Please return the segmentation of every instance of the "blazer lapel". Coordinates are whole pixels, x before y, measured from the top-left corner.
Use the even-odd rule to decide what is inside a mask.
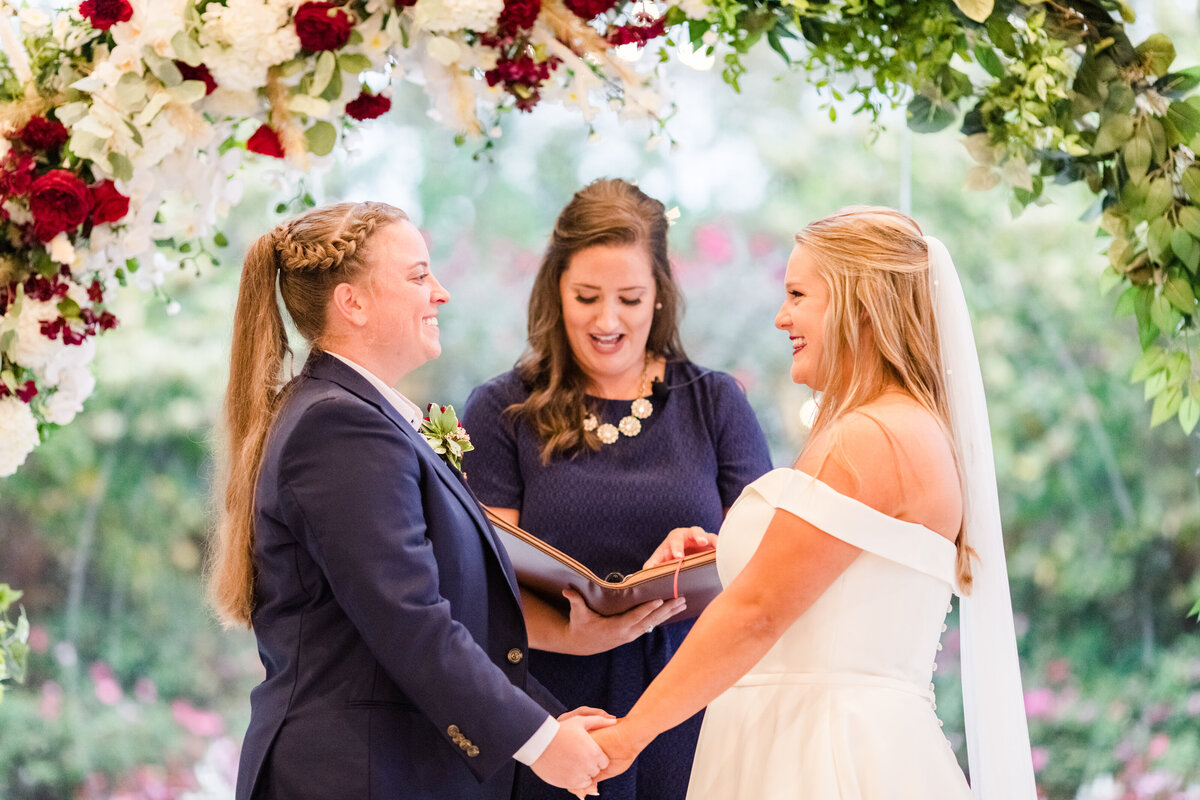
[[[519,590],[510,561],[493,528],[482,510],[481,505],[466,485],[461,473],[453,469],[440,458],[420,433],[364,377],[335,357],[315,350],[305,364],[303,372],[312,377],[333,382],[375,406],[396,425],[403,435],[410,437],[418,454],[430,464],[432,471],[461,503],[475,523],[478,533],[486,542],[499,563],[514,597],[519,601]]]

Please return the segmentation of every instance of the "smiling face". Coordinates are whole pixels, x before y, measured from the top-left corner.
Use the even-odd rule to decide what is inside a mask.
[[[559,279],[564,328],[575,360],[589,380],[591,390],[600,396],[621,398],[635,391],[646,362],[646,345],[653,321],[657,295],[650,254],[644,246],[638,244],[590,246],[575,253]]]
[[[377,231],[367,242],[365,257],[367,267],[360,296],[366,318],[363,333],[380,368],[380,377],[390,383],[441,353],[438,323],[438,307],[448,301],[449,294],[431,273],[427,246],[419,231],[408,220],[389,224]]]
[[[792,347],[793,355],[790,373],[794,382],[804,384],[819,392],[824,388],[824,380],[821,374],[821,364],[825,331],[825,320],[830,298],[829,288],[819,274],[812,253],[797,244],[789,258],[785,275],[786,296],[775,319],[775,326],[788,334]]]

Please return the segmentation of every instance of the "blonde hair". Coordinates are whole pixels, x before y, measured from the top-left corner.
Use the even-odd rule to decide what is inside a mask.
[[[916,221],[890,208],[857,206],[844,208],[807,226],[794,239],[813,256],[816,271],[829,289],[829,304],[825,319],[822,357],[818,367],[823,397],[812,430],[814,435],[840,418],[875,399],[891,387],[898,387],[935,415],[958,450],[949,415],[939,339],[931,295],[928,246]],[[958,578],[964,589],[970,588],[972,548],[968,545],[968,532],[961,526],[956,538]]]
[[[226,625],[249,625],[254,597],[254,497],[268,432],[285,390],[282,379],[283,363],[292,354],[276,294],[276,288],[296,329],[313,348],[319,348],[324,335],[330,298],[337,284],[360,281],[369,268],[362,253],[372,234],[382,226],[408,219],[402,210],[380,202],[339,203],[315,209],[280,225],[251,244],[244,262],[234,319],[229,378],[224,405],[225,445],[223,479],[216,482],[220,508],[215,545],[207,570],[210,601]]]
[[[559,215],[531,291],[528,315],[528,347],[515,366],[518,374],[529,390],[529,396],[506,411],[526,419],[542,444],[541,459],[547,465],[553,456],[600,449],[600,441],[594,432],[585,432],[580,424],[587,411],[587,379],[575,359],[564,326],[560,281],[574,255],[593,246],[630,245],[645,247],[650,258],[656,290],[656,307],[646,346],[647,352],[672,360],[686,359],[678,328],[683,303],[682,294],[675,281],[668,256],[667,235],[668,223],[663,204],[640,190],[636,185],[621,179],[598,179],[576,193]]]

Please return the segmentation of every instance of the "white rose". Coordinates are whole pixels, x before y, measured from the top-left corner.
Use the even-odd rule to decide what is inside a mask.
[[[65,232],[59,232],[47,245],[47,250],[51,258],[56,262],[60,264],[70,265],[74,264],[76,256],[75,248],[73,246]]]
[[[21,309],[15,325],[16,340],[9,350],[9,357],[17,364],[38,371],[42,370],[58,356],[59,351],[63,349],[61,338],[53,340],[41,333],[41,322],[56,320],[60,316],[56,303],[52,301],[37,301],[25,296],[21,303]]]
[[[0,398],[0,478],[12,475],[25,461],[27,457],[39,443],[37,422],[28,405],[13,397]]]
[[[69,424],[83,408],[83,403],[91,394],[95,387],[95,378],[86,366],[80,366],[63,372],[58,383],[42,407],[44,419],[48,422],[61,425]]]

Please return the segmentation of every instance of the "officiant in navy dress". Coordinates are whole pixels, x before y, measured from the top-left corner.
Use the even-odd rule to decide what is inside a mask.
[[[475,389],[465,406],[464,420],[476,449],[465,457],[471,487],[485,505],[585,564],[601,578],[637,572],[673,528],[694,525],[713,532],[745,485],[771,469],[767,444],[743,391],[730,375],[701,367],[687,360],[678,332],[681,298],[667,258],[667,220],[663,205],[624,180],[599,180],[582,189],[561,212],[535,281],[529,304],[529,347],[514,369]],[[691,622],[670,622],[687,599],[642,605],[617,617],[601,617],[589,611],[578,595],[568,590],[569,616],[533,594],[523,598],[533,652],[531,672],[560,699],[624,714],[667,662],[690,628]],[[629,772],[604,783],[604,800],[683,800],[701,720],[700,714],[657,739]],[[517,796],[523,800],[570,797],[519,769]]]
[[[245,261],[235,319],[225,412],[229,450],[225,494],[211,574],[212,599],[227,622],[251,625],[267,675],[251,696],[251,720],[243,744],[236,797],[280,799],[509,800],[518,760],[557,785],[586,786],[607,760],[586,731],[609,720],[586,712],[556,716],[563,708],[528,673],[526,632],[511,566],[459,474],[439,458],[417,430],[421,412],[391,386],[404,374],[439,354],[438,308],[450,297],[430,272],[428,251],[419,232],[398,209],[379,203],[345,203],[310,211],[255,241]],[[296,327],[312,348],[301,374],[281,388],[279,375],[290,352],[275,287]]]

